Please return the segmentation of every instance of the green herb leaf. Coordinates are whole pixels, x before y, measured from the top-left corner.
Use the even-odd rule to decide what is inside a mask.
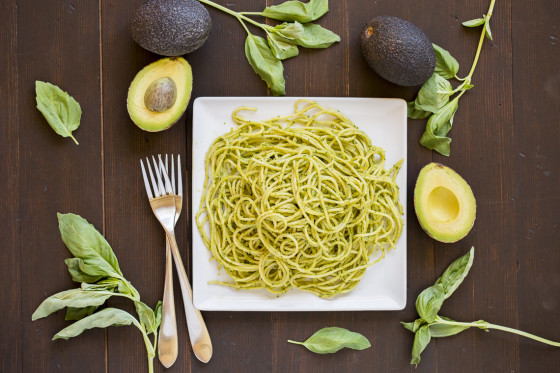
[[[426,323],[424,319],[420,318],[419,318],[412,322],[408,323],[402,322],[401,323],[406,329],[414,333],[416,333],[420,327]]]
[[[86,272],[91,275],[103,275],[113,277],[123,277],[116,257],[110,246],[102,235],[90,224],[86,220],[75,214],[62,214],[58,213],[59,227],[61,233],[62,239],[72,254],[76,257],[82,259],[84,264],[93,272],[93,268],[95,268],[95,273]]]
[[[308,23],[303,25],[304,32],[300,37],[295,39],[294,42],[298,45],[307,48],[312,48],[316,49],[321,48],[326,48],[330,46],[336,42],[340,42],[340,37],[335,33],[316,24]]]
[[[137,314],[138,314],[140,323],[145,329],[147,334],[154,333],[157,331],[158,325],[156,321],[156,317],[153,310],[143,302],[137,301],[139,302],[134,302]]]
[[[245,52],[247,60],[257,74],[266,82],[274,96],[285,95],[285,81],[283,75],[283,66],[281,61],[275,57],[267,43],[263,38],[250,34],[247,37],[245,44]]]
[[[489,21],[486,21],[484,28],[485,28],[485,35],[489,40],[493,40],[492,35],[490,28],[490,25]]]
[[[446,79],[450,79],[456,76],[459,69],[459,64],[455,58],[451,56],[449,52],[436,44],[432,44],[436,55],[436,62],[435,73]]]
[[[315,353],[321,354],[334,353],[345,347],[357,350],[362,350],[371,347],[371,345],[367,338],[362,335],[343,328],[333,327],[328,327],[319,330],[304,342],[299,342],[288,340],[288,342],[305,346],[309,350]]]
[[[416,308],[419,315],[428,323],[432,323],[435,319],[443,303],[444,299],[444,295],[443,286],[440,284],[436,284],[426,289],[421,293],[419,295],[416,301]]]
[[[298,47],[290,40],[273,33],[267,33],[267,39],[268,43],[274,55],[277,59],[282,60],[290,58],[298,55],[299,53]]]
[[[440,284],[442,285],[444,293],[444,300],[450,297],[463,281],[467,275],[473,263],[474,257],[474,247],[471,247],[469,252],[452,262],[444,272],[441,277],[436,280],[435,285]]]
[[[435,73],[434,73],[431,78],[426,81],[421,88],[415,101],[415,108],[429,112],[436,113],[449,102],[449,98],[453,93],[453,89],[451,85],[447,80]]]
[[[86,291],[79,289],[72,289],[60,292],[49,297],[42,302],[32,315],[32,320],[36,320],[47,316],[54,312],[67,307],[81,308],[91,306],[101,306],[107,299],[111,297],[114,293],[102,291]]]
[[[298,38],[303,35],[304,31],[303,25],[296,21],[292,23],[287,23],[285,22],[281,24],[274,27],[267,27],[267,30],[272,33],[274,33],[284,38],[292,40]]]
[[[407,117],[411,119],[424,119],[430,116],[433,113],[416,108],[415,101],[410,101],[412,102],[407,102]]]
[[[105,277],[108,274],[104,273],[100,273],[94,268],[90,268],[90,266],[85,265],[82,259],[78,258],[66,258],[65,261],[73,281],[81,283],[83,282],[88,283],[94,283]]]
[[[430,331],[428,325],[424,325],[416,332],[412,352],[412,356],[410,364],[413,365],[417,365],[421,360],[420,356],[423,351],[429,343],[431,339]]]
[[[94,328],[105,328],[109,326],[124,326],[134,324],[141,330],[142,327],[134,317],[128,313],[122,310],[114,308],[107,308],[82,319],[59,331],[53,338],[53,340],[60,339],[68,339],[79,335],[86,330]]]
[[[431,337],[437,338],[451,336],[459,333],[465,330],[470,328],[470,326],[459,325],[441,324],[434,323],[429,325],[429,329]],[[438,316],[442,319],[453,322],[453,320],[442,316]]]
[[[81,289],[85,291],[105,291],[114,292],[114,291],[119,285],[120,281],[117,279],[111,278],[107,279],[94,284],[85,283],[85,282],[81,284]]]
[[[97,306],[90,306],[86,307],[80,308],[69,307],[67,308],[66,313],[65,320],[69,321],[72,320],[80,320],[92,314],[99,307]]]
[[[473,19],[462,23],[463,26],[471,28],[476,27],[483,25],[486,21],[486,19],[484,18],[476,18],[478,19]]]
[[[303,3],[299,1],[287,1],[281,4],[266,7],[262,13],[263,16],[274,19],[285,21],[296,21],[302,23],[307,23],[318,19],[328,12],[328,0],[311,0],[307,3]]]
[[[158,301],[154,310],[156,325],[156,330],[161,325],[162,317],[162,301]]]
[[[430,117],[427,123],[425,131],[420,140],[420,144],[427,148],[434,150],[445,156],[449,156],[450,152],[450,145],[451,139],[446,136],[451,129],[454,115],[458,108],[458,99],[456,98],[447,103],[440,111]]]
[[[67,93],[63,91],[58,87],[50,83],[40,81],[36,81],[35,87],[36,91],[36,96],[37,108],[43,115],[53,130],[62,137],[69,137],[73,139],[76,144],[79,144],[71,133],[79,127],[82,112],[79,103]]]

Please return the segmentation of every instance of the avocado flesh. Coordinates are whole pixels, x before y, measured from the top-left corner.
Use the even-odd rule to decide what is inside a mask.
[[[176,58],[165,58],[157,61],[143,68],[136,76],[132,82],[128,91],[127,106],[130,117],[137,126],[142,129],[151,132],[156,132],[164,130],[170,127],[180,119],[187,107],[191,96],[192,88],[192,71],[190,66],[185,59],[180,57]],[[163,78],[168,78],[172,80],[176,88],[176,97],[174,102],[170,108],[164,111],[151,111],[146,105],[145,99],[146,91],[153,85],[151,84]]]
[[[428,235],[439,241],[449,243],[458,241],[467,235],[473,226],[476,215],[476,201],[471,189],[465,180],[449,167],[436,163],[430,163],[421,170],[417,180],[414,192],[414,203],[416,214],[421,225]]]

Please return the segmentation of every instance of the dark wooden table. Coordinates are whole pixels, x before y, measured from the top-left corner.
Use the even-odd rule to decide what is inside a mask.
[[[560,369],[560,350],[497,331],[468,330],[457,336],[433,341],[424,353],[417,371],[409,365],[413,337],[398,322],[416,318],[414,302],[418,293],[433,282],[452,260],[474,245],[477,250],[474,265],[462,287],[445,303],[442,313],[459,320],[488,320],[560,341],[560,54],[559,47],[560,3],[555,0],[511,1],[498,0],[492,20],[493,41],[485,44],[473,81],[476,86],[463,97],[453,126],[452,155],[448,159],[418,145],[425,122],[408,121],[408,303],[402,312],[249,313],[204,312],[214,345],[214,357],[207,366],[193,358],[187,339],[182,306],[177,308],[181,339],[179,359],[169,371],[246,372],[551,372]],[[135,45],[129,32],[131,16],[142,0],[54,0],[50,1],[8,0],[0,1],[0,175],[2,196],[0,200],[0,303],[0,372],[147,372],[144,346],[139,332],[131,327],[96,329],[70,341],[51,341],[51,337],[67,324],[62,313],[31,323],[31,314],[46,296],[73,286],[63,261],[69,255],[58,234],[56,211],[81,214],[103,232],[120,259],[121,268],[150,305],[161,299],[164,270],[164,236],[147,203],[138,163],[139,157],[160,152],[180,153],[190,161],[192,104],[181,121],[166,132],[151,134],[137,129],[126,114],[126,92],[133,77],[143,66],[159,58]],[[398,16],[416,23],[433,41],[449,50],[461,64],[461,75],[467,75],[476,47],[480,31],[463,28],[460,22],[481,16],[487,9],[490,0],[453,1],[330,0],[330,12],[319,22],[341,35],[342,42],[324,51],[301,50],[300,56],[284,63],[288,96],[347,96],[412,98],[416,91],[395,86],[374,75],[361,57],[358,33],[369,17],[385,14]],[[476,226],[466,238],[455,244],[439,244],[422,232],[415,216],[411,197],[418,171],[430,161],[439,161],[457,170],[470,183],[478,201]],[[235,19],[212,9],[213,29],[207,44],[187,57],[194,70],[194,96],[267,96],[268,91],[246,62],[243,51],[244,32]],[[48,80],[66,89],[82,104],[82,124],[75,134],[81,145],[55,135],[35,107],[34,80]],[[339,326],[361,332],[370,339],[374,348],[359,352],[344,350],[334,355],[315,355],[302,348],[285,343],[288,338],[302,340],[324,326]],[[257,11],[276,1],[217,1],[235,10]],[[189,239],[186,218],[178,223],[179,242]],[[182,252],[190,268],[190,252]],[[157,361],[155,371],[165,371]],[[109,304],[129,305],[111,300]]]

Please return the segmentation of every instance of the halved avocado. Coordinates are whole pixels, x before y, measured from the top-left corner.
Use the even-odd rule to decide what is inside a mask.
[[[421,170],[416,183],[414,194],[414,203],[416,214],[421,225],[428,235],[439,241],[449,243],[458,241],[467,235],[473,226],[476,215],[476,200],[469,185],[462,177],[449,167],[436,163],[430,163]]]
[[[159,60],[143,68],[136,76],[132,82],[128,91],[127,108],[131,119],[139,128],[151,132],[156,132],[164,130],[170,127],[179,120],[187,108],[192,93],[192,71],[190,66],[184,58],[178,57],[172,57]]]

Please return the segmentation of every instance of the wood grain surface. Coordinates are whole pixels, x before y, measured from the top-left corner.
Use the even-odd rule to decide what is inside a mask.
[[[214,344],[214,357],[206,366],[193,357],[187,337],[179,285],[175,283],[178,325],[180,336],[178,361],[167,371],[156,361],[156,372],[449,372],[555,372],[560,364],[560,350],[500,331],[468,330],[456,336],[431,341],[417,369],[409,365],[413,336],[398,323],[416,318],[414,302],[419,292],[433,282],[451,261],[474,245],[477,253],[470,275],[440,313],[461,321],[483,320],[520,329],[560,341],[560,34],[560,3],[555,0],[511,1],[497,0],[491,23],[494,41],[485,43],[473,80],[475,87],[462,98],[453,124],[451,157],[443,157],[418,145],[426,121],[410,120],[408,130],[408,302],[403,312],[300,312],[296,313],[208,312],[203,313]],[[73,212],[81,215],[102,231],[118,256],[122,270],[150,306],[162,297],[164,269],[164,234],[149,208],[141,178],[139,158],[156,153],[180,153],[189,170],[192,140],[192,103],[180,122],[167,131],[153,134],[141,131],[130,121],[125,107],[129,84],[140,68],[160,58],[136,45],[130,35],[130,19],[142,0],[9,0],[0,2],[0,182],[3,195],[0,199],[0,281],[0,304],[4,313],[0,323],[0,372],[147,372],[145,349],[139,332],[131,327],[91,330],[76,339],[51,341],[52,336],[67,324],[62,312],[32,323],[31,314],[46,296],[73,286],[62,261],[70,255],[60,239],[55,212]],[[466,75],[475,52],[480,30],[463,28],[460,23],[486,12],[489,0],[456,1],[444,0],[330,0],[330,12],[318,22],[341,36],[342,41],[326,50],[304,50],[284,64],[288,96],[398,97],[411,100],[418,89],[398,87],[376,76],[360,55],[359,34],[366,20],[377,15],[395,15],[417,24],[433,42],[449,50],[461,64],[460,75]],[[433,160],[454,168],[469,182],[477,199],[477,221],[469,236],[454,245],[435,242],[422,231],[414,215],[412,192],[419,169]],[[234,17],[209,9],[214,26],[206,45],[187,56],[194,73],[193,96],[265,96],[270,92],[246,62],[243,48],[245,33]],[[82,124],[75,134],[80,146],[55,134],[35,107],[34,80],[51,81],[70,93],[82,105]],[[360,332],[371,340],[373,348],[363,351],[343,350],[333,355],[315,355],[301,347],[286,343],[286,339],[303,340],[324,326],[339,326]],[[216,0],[235,11],[259,11],[282,0]],[[190,228],[186,210],[177,225],[178,242],[183,242],[183,258],[190,274]],[[130,303],[111,300],[109,304],[131,309]]]

